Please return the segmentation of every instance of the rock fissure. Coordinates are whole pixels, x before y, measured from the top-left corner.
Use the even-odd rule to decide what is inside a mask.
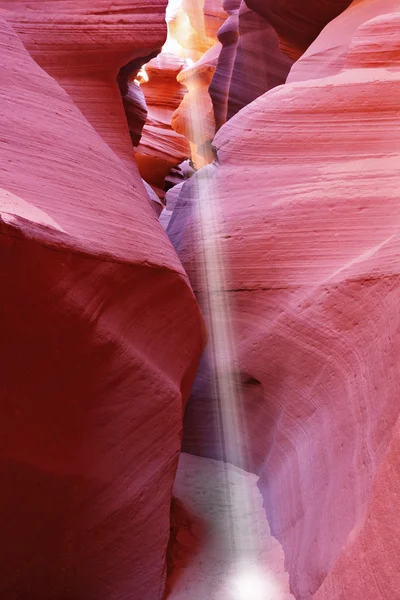
[[[0,398],[0,532],[0,600],[290,600],[384,600],[397,597],[400,584],[397,497],[400,492],[400,380],[398,361],[400,347],[399,278],[400,227],[399,184],[400,138],[397,105],[400,89],[400,0],[136,0],[13,0],[0,0],[1,92],[0,99],[0,311],[2,316]]]

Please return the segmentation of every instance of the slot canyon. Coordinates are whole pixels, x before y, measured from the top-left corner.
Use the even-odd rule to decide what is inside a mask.
[[[400,0],[0,0],[0,261],[1,265],[0,408],[0,600],[400,600],[400,434],[400,249]]]

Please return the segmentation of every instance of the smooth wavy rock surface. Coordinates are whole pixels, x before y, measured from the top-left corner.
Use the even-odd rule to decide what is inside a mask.
[[[398,597],[400,582],[400,572],[398,565],[400,530],[398,512],[398,499],[400,492],[400,430],[398,420],[392,432],[392,440],[379,466],[363,523],[352,532],[334,567],[315,596],[315,600],[345,600],[352,598],[359,600],[369,598],[384,600]]]
[[[206,274],[194,252],[198,219],[190,217],[190,198],[200,174],[184,186],[169,228],[199,298],[217,277],[224,282],[222,298],[233,316],[231,332],[236,362],[225,365],[226,377],[234,375],[243,414],[236,437],[238,446],[249,458],[245,467],[260,474],[260,486],[272,533],[282,542],[293,595],[302,600],[312,598],[339,559],[343,569],[346,563],[341,554],[355,538],[355,553],[362,541],[357,532],[366,525],[365,514],[371,514],[375,534],[385,544],[386,526],[379,532],[379,510],[374,508],[374,481],[383,463],[399,414],[400,387],[397,367],[400,345],[398,312],[400,232],[399,188],[400,134],[398,123],[398,100],[400,96],[398,12],[369,19],[354,33],[343,70],[336,75],[293,83],[276,88],[249,105],[220,129],[214,140],[219,165],[205,175],[206,184],[197,182],[203,203],[208,196],[220,211],[219,219],[205,224],[215,233],[214,247],[221,259]],[[192,453],[216,458],[222,456],[217,426],[212,370],[205,355],[187,410],[184,449]],[[366,563],[354,554],[349,569],[356,569],[359,589],[367,590]],[[333,599],[341,584],[338,569],[321,597]],[[385,570],[377,570],[375,588],[385,590]],[[386,502],[396,502],[395,480]],[[179,203],[185,210],[179,225]],[[369,556],[375,561],[377,550],[371,548]],[[216,268],[224,270],[222,279]]]
[[[221,44],[217,43],[206,52],[193,66],[189,66],[180,72],[177,79],[181,84],[185,85],[188,91],[177,110],[173,113],[171,124],[174,130],[187,138],[191,146],[191,158],[197,170],[214,160],[211,145],[216,130],[213,106],[209,91],[209,87],[217,65],[219,54],[221,50]]]
[[[167,53],[162,53],[145,66],[148,80],[140,85],[144,94],[148,111],[148,118],[143,130],[141,142],[137,149],[136,158],[141,175],[158,193],[160,197],[164,197],[165,193],[164,185],[166,177],[172,168],[177,166],[191,155],[189,143],[184,136],[174,131],[171,125],[172,116],[184,98],[185,89],[183,85],[176,80],[184,65],[184,60]]]
[[[358,28],[367,21],[374,18],[400,9],[400,0],[355,0],[345,12],[329,23],[315,41],[294,65],[288,77],[288,82],[293,82],[338,74],[344,66],[353,38]],[[395,19],[391,27],[386,19],[382,28],[374,27],[374,32],[368,32],[369,39],[368,44],[376,46],[376,66],[378,66],[378,56],[382,53],[382,66],[385,67],[386,55],[390,51],[392,39],[395,49],[398,35],[396,31],[397,22]],[[363,62],[369,59],[370,53],[365,53],[363,47],[360,55],[352,51],[352,60]]]
[[[247,7],[243,0],[238,16],[239,36],[230,84],[227,114],[228,120],[242,108],[269,90],[285,82],[293,61],[283,53],[280,47],[278,35],[273,27],[259,15]]]
[[[107,0],[0,0],[0,10],[12,25],[35,60],[53,77],[59,82],[103,139],[132,169],[136,169],[130,136],[126,126],[126,118],[116,79],[120,68],[135,58],[143,57],[143,62],[148,62],[148,58],[153,52],[161,49],[166,37],[165,11],[168,0],[153,0],[149,3],[138,0],[117,0],[111,3]]]
[[[140,142],[144,126],[146,122],[148,113],[145,98],[139,82],[134,80],[127,83],[121,91],[122,99],[131,139],[133,146],[137,147]]]
[[[229,15],[228,17],[218,32],[218,38],[222,46],[219,56],[217,66],[213,78],[209,87],[209,91],[213,104],[216,127],[216,131],[226,122],[228,109],[229,93],[239,37],[239,16],[238,14],[241,0],[235,0],[224,4],[225,9]]]
[[[264,17],[269,24],[273,26],[279,36],[283,51],[294,59],[298,59],[316,38],[324,27],[351,4],[351,0],[303,0],[299,2],[295,0],[245,0],[248,7]]]
[[[184,271],[145,197],[143,185],[94,130],[63,89],[34,62],[8,24],[0,20],[1,81],[0,98],[0,251],[2,335],[0,339],[1,379],[0,530],[4,539],[0,555],[0,598],[6,600],[132,600],[161,600],[163,594],[171,492],[181,443],[182,409],[195,373],[203,339],[201,317]]]
[[[230,13],[229,17],[219,31],[218,36],[222,46],[214,76],[209,90],[213,103],[217,130],[230,118],[242,108],[264,93],[276,86],[284,83],[288,74],[293,61],[282,52],[278,36],[274,28],[262,17],[247,7],[244,1],[235,3],[230,2],[226,8]]]

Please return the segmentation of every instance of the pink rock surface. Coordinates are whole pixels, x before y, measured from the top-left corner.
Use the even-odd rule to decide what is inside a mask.
[[[139,145],[143,128],[147,119],[147,107],[145,98],[142,90],[140,84],[142,78],[139,74],[142,70],[143,65],[147,63],[159,53],[156,51],[151,53],[148,57],[142,57],[134,58],[118,70],[117,81],[122,100],[131,139],[133,146],[137,147]]]
[[[149,200],[157,216],[161,216],[160,215],[164,208],[164,205],[154,190],[146,181],[142,179],[143,184]]]
[[[230,84],[227,111],[227,119],[231,118],[238,111],[261,95],[273,88],[284,83],[286,79],[293,61],[284,54],[280,48],[278,36],[274,28],[259,15],[248,8],[242,0],[238,18],[239,36]]]
[[[400,492],[400,430],[398,420],[392,432],[392,440],[379,466],[363,523],[353,530],[334,567],[315,596],[315,600],[345,600],[352,598],[359,600],[370,598],[381,600],[397,597],[400,589],[400,572],[398,565],[400,530],[398,511],[398,499]]]
[[[384,14],[365,23],[354,33],[343,70],[336,75],[284,85],[262,96],[221,128],[214,140],[219,164],[208,177],[206,188],[221,212],[219,223],[214,223],[220,255],[226,270],[223,296],[233,315],[232,326],[236,363],[224,365],[227,373],[234,371],[242,401],[243,418],[236,444],[247,451],[246,467],[260,474],[260,486],[272,533],[282,542],[293,595],[302,600],[310,600],[331,573],[320,593],[323,599],[354,597],[350,591],[352,573],[356,571],[357,599],[362,598],[370,577],[358,553],[366,540],[357,533],[372,522],[381,547],[391,543],[385,523],[379,534],[379,503],[373,485],[388,450],[399,414],[400,385],[397,366],[400,347],[398,297],[400,131],[398,127],[398,100],[400,92],[398,14]],[[205,355],[186,414],[185,450],[214,458],[222,455],[216,424],[216,403],[207,385],[215,383]],[[185,210],[178,235],[172,236],[200,298],[207,286],[194,251],[198,223]],[[375,589],[386,590],[386,569],[375,570]],[[345,588],[341,591],[340,572],[349,557]],[[189,201],[199,174],[186,185]],[[180,213],[177,205],[170,225],[171,235]],[[386,502],[395,502],[396,481],[390,492]],[[378,549],[369,549],[370,561],[378,561]],[[353,543],[354,555],[344,552]],[[340,19],[337,26],[338,39],[342,31]]]
[[[270,89],[284,83],[293,61],[282,52],[278,36],[274,28],[262,17],[247,7],[244,1],[229,2],[225,7],[230,16],[219,31],[218,36],[222,46],[216,70],[209,90],[213,103],[217,130],[230,118],[242,108]]]
[[[180,446],[182,410],[195,371],[203,339],[201,318],[183,270],[147,201],[142,183],[88,122],[65,91],[34,62],[8,24],[0,22],[1,81],[0,110],[0,237],[2,334],[0,339],[1,379],[0,529],[3,537],[0,559],[0,598],[7,600],[79,600],[160,600],[163,593],[171,492]],[[92,17],[67,17],[67,34],[77,42],[75,23],[83,23],[86,34]],[[33,24],[19,26],[28,47]],[[47,23],[34,22],[42,36],[52,20],[47,14]],[[144,43],[153,43],[153,23],[149,14],[148,37]],[[83,36],[82,42],[91,43],[95,38]]]
[[[218,38],[222,45],[216,69],[211,83],[209,87],[209,92],[213,103],[216,126],[216,131],[226,122],[228,109],[229,93],[239,37],[239,18],[238,13],[240,4],[240,0],[235,0],[235,3],[230,2],[226,9],[229,14],[229,16],[218,32]]]
[[[148,113],[146,101],[140,84],[134,80],[126,85],[126,93],[122,95],[123,104],[127,120],[132,143],[134,147],[137,147],[140,143],[144,127],[147,119]]]
[[[327,23],[331,21],[351,4],[351,0],[304,0],[300,2],[296,0],[245,0],[248,7],[263,16],[275,29],[280,37],[282,48],[288,55],[295,59],[301,55],[315,39]]]
[[[147,62],[149,54],[162,47],[166,37],[165,10],[168,0],[154,0],[146,7],[141,0],[118,0],[110,5],[109,0],[71,0],[67,2],[56,0],[0,0],[0,11],[4,9],[4,15],[20,36],[25,46],[37,62],[53,77],[59,82],[103,139],[119,156],[134,168],[133,151],[119,90],[116,80],[120,68],[135,58],[144,57],[143,61]]]
[[[355,0],[348,9],[326,26],[322,33],[294,65],[288,77],[288,83],[332,75],[339,73],[345,65],[350,46],[357,29],[368,20],[383,14],[392,12],[400,7],[399,0]],[[376,27],[369,40],[368,44],[376,44],[375,54],[383,53],[382,60],[383,68],[387,59],[385,53],[390,52],[392,43],[395,49],[397,41],[396,32],[392,27],[392,31],[380,30]],[[351,60],[362,63],[370,57],[371,52],[366,52],[362,46],[360,55],[354,50],[351,54]],[[394,28],[397,23],[394,19]],[[379,66],[377,61],[374,66]],[[384,27],[388,27],[386,21]],[[336,33],[340,30],[340,36]]]

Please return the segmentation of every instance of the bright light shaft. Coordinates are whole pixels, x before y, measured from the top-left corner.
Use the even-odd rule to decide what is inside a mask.
[[[204,293],[205,311],[210,337],[210,344],[218,403],[217,424],[225,460],[238,465],[244,465],[243,446],[247,444],[243,434],[244,424],[239,393],[239,382],[237,381],[233,334],[231,327],[231,308],[229,303],[225,277],[225,267],[218,237],[219,211],[216,187],[211,172],[209,177],[204,173],[211,168],[207,167],[196,179],[196,195],[199,227],[200,231],[199,250],[202,256],[202,285]],[[237,487],[232,488],[227,481],[224,482],[225,500],[228,507],[229,521],[220,525],[229,530],[230,546],[227,550],[234,562],[243,558],[243,548],[248,548],[252,503],[246,488]],[[197,121],[196,128],[201,127],[201,112],[193,110],[193,119]],[[250,541],[257,547],[257,542],[254,538]],[[237,517],[238,511],[241,518]]]
[[[245,466],[246,450],[248,440],[240,395],[240,384],[238,380],[234,333],[232,329],[232,315],[227,284],[227,270],[229,266],[225,261],[221,245],[222,223],[214,166],[208,166],[194,177],[198,227],[200,232],[198,244],[198,251],[201,258],[201,284],[204,295],[205,313],[210,335],[210,344],[213,363],[218,404],[217,424],[225,460],[234,464]],[[230,486],[226,476],[223,483],[228,516],[221,526],[228,535],[229,546],[226,550],[232,563],[236,565],[234,578],[229,587],[229,593],[226,600],[279,600],[281,596],[279,589],[268,574],[266,564],[261,564],[262,542],[253,516],[255,503],[250,487]],[[205,140],[204,106],[202,104],[202,94],[194,89],[191,93],[190,111],[192,138],[192,148],[196,148],[196,143],[202,144]],[[200,90],[200,80],[197,85]]]
[[[179,10],[182,4],[182,0],[169,0],[169,2],[166,11],[166,21],[168,22],[174,18],[176,14]]]
[[[268,577],[265,572],[261,571],[258,567],[248,564],[239,568],[237,573],[232,582],[232,591],[234,600],[275,600],[280,599],[281,593],[279,588],[272,577]]]

